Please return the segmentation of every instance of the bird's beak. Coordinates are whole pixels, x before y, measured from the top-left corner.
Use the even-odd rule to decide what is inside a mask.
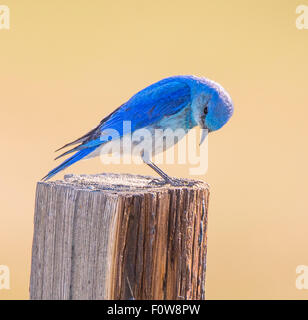
[[[200,147],[201,145],[204,141],[208,134],[208,129],[206,128],[207,129],[202,128],[201,131],[201,137],[199,145]]]

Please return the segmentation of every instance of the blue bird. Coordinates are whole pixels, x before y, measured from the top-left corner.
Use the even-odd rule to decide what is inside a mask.
[[[204,129],[200,144],[203,142],[208,132],[216,131],[225,125],[233,114],[233,103],[231,98],[224,88],[214,81],[208,79],[187,75],[189,76],[175,76],[163,79],[145,88],[136,94],[100,122],[98,126],[83,136],[76,140],[65,145],[57,151],[70,146],[78,144],[77,146],[55,158],[57,159],[71,153],[75,152],[74,154],[46,175],[42,180],[48,180],[59,172],[82,159],[87,159],[99,155],[102,147],[109,142],[104,133],[111,129],[117,130],[118,134],[118,139],[122,139],[128,133],[123,126],[123,121],[130,121],[131,125],[130,129],[132,133],[140,129],[146,129],[153,133],[155,129],[165,129],[170,128],[174,130],[180,128],[184,129],[186,133],[195,126],[199,126]],[[176,179],[171,178],[154,164],[150,159],[148,152],[143,152],[141,156],[144,162],[154,170],[163,178],[165,183],[176,184]],[[152,154],[158,151],[154,148]]]

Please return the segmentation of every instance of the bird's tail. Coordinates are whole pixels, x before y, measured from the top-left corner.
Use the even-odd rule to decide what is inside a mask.
[[[85,157],[96,149],[96,145],[95,147],[86,148],[79,151],[69,158],[65,160],[65,161],[55,168],[49,172],[46,176],[41,179],[45,181],[46,181],[52,177],[59,172],[66,168],[70,166],[74,163],[80,160]]]

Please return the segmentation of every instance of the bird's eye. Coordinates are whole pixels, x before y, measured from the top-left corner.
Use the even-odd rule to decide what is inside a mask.
[[[204,115],[206,116],[208,112],[208,107],[211,97],[210,95],[206,100],[205,102],[204,100],[204,104],[205,106],[203,112],[204,110]]]

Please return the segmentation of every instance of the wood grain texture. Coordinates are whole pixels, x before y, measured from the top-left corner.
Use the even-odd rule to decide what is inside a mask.
[[[41,182],[37,183],[30,288],[30,299],[37,299],[205,299],[206,250],[207,246],[206,233],[209,190],[208,185],[202,181],[183,180],[183,185],[174,187],[168,185],[158,186],[150,184],[152,177],[129,175],[103,174],[99,175],[67,175],[64,180],[52,182]]]

